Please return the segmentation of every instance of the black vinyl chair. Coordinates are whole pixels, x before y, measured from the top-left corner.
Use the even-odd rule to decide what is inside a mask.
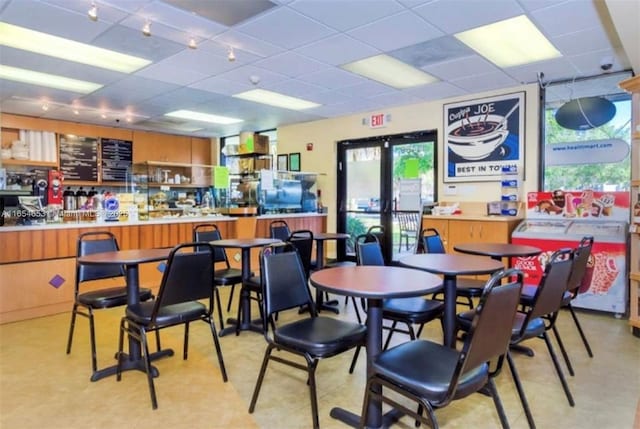
[[[366,328],[362,325],[333,318],[318,316],[308,287],[303,265],[298,252],[290,243],[278,243],[264,248],[261,253],[260,261],[263,284],[263,317],[264,335],[267,345],[249,409],[250,414],[254,412],[269,361],[278,362],[307,372],[312,411],[313,429],[319,428],[319,423],[315,374],[318,363],[321,359],[333,356],[365,343]],[[307,305],[310,309],[309,316],[284,324],[277,324],[275,314]],[[290,353],[304,358],[306,365],[279,355],[273,355],[274,350]]]
[[[70,354],[72,346],[76,317],[78,315],[88,318],[89,322],[93,374],[97,371],[97,357],[94,321],[94,310],[123,306],[127,304],[127,292],[125,284],[125,272],[123,266],[116,264],[112,266],[98,265],[80,265],[76,261],[74,293],[74,302],[72,310],[66,353]],[[120,250],[116,238],[112,233],[104,231],[82,233],[78,238],[76,245],[76,253],[77,257],[103,252],[115,251]],[[121,286],[83,291],[83,286],[100,279],[116,279],[122,282]],[[146,288],[140,288],[140,301],[147,301],[153,298],[151,290]],[[158,350],[161,348],[158,340]]]
[[[171,250],[156,301],[127,306],[125,316],[121,319],[118,358],[117,381],[121,380],[121,366],[124,358],[123,343],[125,333],[139,342],[144,355],[146,371],[153,410],[158,407],[147,342],[147,332],[154,331],[177,325],[185,325],[184,338],[183,359],[187,360],[189,328],[190,323],[199,320],[206,322],[210,327],[222,377],[224,382],[228,380],[221,350],[212,314],[214,307],[215,292],[214,275],[214,248],[206,242],[180,244]]]
[[[571,249],[560,249],[553,254],[547,264],[540,284],[537,288],[531,306],[527,307],[525,312],[519,311],[516,316],[512,329],[511,345],[518,345],[524,341],[534,338],[542,338],[545,342],[554,366],[570,405],[574,406],[574,401],[551,342],[547,331],[552,330],[556,321],[573,263],[573,253]],[[535,423],[513,359],[510,352],[507,352],[507,359],[526,417],[531,428],[535,428]],[[471,322],[476,311],[472,310],[458,315],[458,327],[465,331],[469,331]]]
[[[573,264],[567,285],[567,290],[563,296],[562,307],[568,309],[577,328],[588,355],[592,358],[593,356],[592,350],[575,312],[570,302],[577,297],[583,287],[588,289],[588,285],[583,285],[588,264],[591,257],[594,240],[593,236],[585,236],[581,240],[577,247],[573,251]],[[520,303],[524,306],[531,306],[536,292],[536,287],[532,285],[524,285]],[[575,375],[572,365],[556,326],[554,325],[553,329],[554,333],[558,339],[558,343],[569,373],[573,376]]]
[[[457,304],[468,305],[472,310],[474,306],[473,299],[481,297],[485,285],[485,281],[461,277],[458,277],[456,283],[456,296],[462,298],[464,301],[457,301]],[[446,253],[443,241],[438,231],[434,228],[425,228],[421,233],[422,247],[425,253]],[[433,298],[436,299],[444,292],[441,291],[434,294]]]
[[[494,274],[488,282],[472,319],[470,329],[461,351],[426,340],[419,340],[407,342],[382,352],[375,358],[367,382],[360,427],[364,427],[367,417],[368,405],[372,398],[376,398],[416,419],[416,426],[421,422],[438,429],[434,409],[444,407],[454,400],[461,399],[475,392],[483,391],[491,395],[503,428],[509,426],[494,380],[499,373],[509,344],[513,322],[517,309],[521,287],[522,273],[516,270],[507,270]],[[388,390],[419,403],[418,412],[413,411],[398,401],[396,396],[386,396]],[[496,360],[496,368],[492,371],[489,364]],[[422,415],[426,409],[427,415]]]
[[[227,312],[230,312],[236,284],[242,284],[242,273],[240,269],[231,267],[224,249],[215,247],[214,250],[214,262],[216,267],[214,274],[214,284],[217,286],[231,286],[227,306]],[[199,224],[194,227],[193,232],[193,242],[207,242],[221,240],[222,236],[216,224]],[[224,329],[224,324],[219,291],[216,287],[216,300],[220,325],[220,329]],[[217,268],[220,264],[223,268]]]
[[[270,234],[270,238],[277,239],[284,241],[286,241],[291,234],[290,229],[286,221],[282,220],[275,220],[270,223],[269,228]]]

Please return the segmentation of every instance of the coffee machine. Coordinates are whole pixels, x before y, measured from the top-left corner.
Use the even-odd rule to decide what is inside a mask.
[[[47,206],[47,198],[48,180],[39,172],[38,172],[32,185],[33,190],[32,195],[40,199],[42,206]]]

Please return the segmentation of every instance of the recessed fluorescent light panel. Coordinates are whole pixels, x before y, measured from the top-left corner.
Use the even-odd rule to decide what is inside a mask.
[[[525,15],[519,16],[456,34],[455,37],[498,66],[503,67],[515,66],[561,57],[561,54],[551,43]]]
[[[303,110],[318,107],[321,105],[319,104],[302,99],[289,96],[274,92],[261,89],[256,89],[233,95],[234,97],[269,105],[292,110]]]
[[[221,116],[199,112],[186,110],[178,110],[171,112],[167,113],[163,116],[165,116],[198,121],[225,125],[238,123],[244,121],[241,119],[233,118]]]
[[[360,75],[398,89],[410,88],[436,82],[438,79],[422,71],[388,55],[382,54],[342,65],[341,67],[346,70]]]
[[[50,74],[38,72],[30,70],[2,65],[0,65],[0,79],[5,79],[29,84],[48,87],[63,90],[86,94],[93,92],[102,87],[102,85],[91,82],[78,80]]]
[[[0,22],[0,45],[6,46],[84,64],[125,73],[131,73],[148,65],[151,61],[141,58],[124,54],[36,31],[6,23]]]

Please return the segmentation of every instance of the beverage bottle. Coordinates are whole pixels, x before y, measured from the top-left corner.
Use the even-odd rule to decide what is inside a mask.
[[[86,207],[87,197],[87,193],[83,189],[83,187],[80,187],[76,193],[76,205],[77,209],[85,209]]]
[[[76,200],[74,191],[70,188],[66,188],[64,192],[63,193],[63,204],[64,210],[75,210],[76,208]]]

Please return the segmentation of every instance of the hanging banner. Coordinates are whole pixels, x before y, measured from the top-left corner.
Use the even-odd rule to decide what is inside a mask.
[[[630,149],[629,144],[623,140],[619,139],[604,139],[600,140],[579,141],[547,144],[545,146],[545,162],[547,166],[575,165],[590,164],[617,163],[623,161],[628,156]]]

